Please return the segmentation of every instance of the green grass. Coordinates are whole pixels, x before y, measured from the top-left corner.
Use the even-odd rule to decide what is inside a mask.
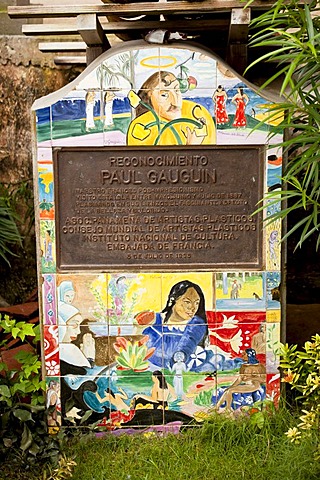
[[[320,464],[313,459],[313,453],[316,442],[316,438],[311,438],[298,445],[290,443],[284,433],[291,426],[295,425],[295,419],[286,410],[266,419],[261,430],[247,419],[230,419],[216,416],[201,428],[187,428],[178,435],[157,436],[151,433],[144,434],[115,436],[108,434],[103,438],[94,438],[90,435],[74,438],[62,449],[66,458],[75,460],[77,464],[73,471],[72,480],[238,480],[242,479],[259,480],[318,480],[320,476]],[[18,468],[10,464],[2,464],[0,472],[0,480],[14,480],[39,480],[45,478],[40,470],[37,475],[29,473],[25,470],[20,474]],[[66,476],[57,476],[53,479],[71,478]]]
[[[195,480],[201,479],[214,480],[237,480],[241,479],[262,480],[318,480],[320,476],[320,465],[313,460],[312,452],[316,441],[312,438],[299,445],[292,445],[284,434],[291,422],[291,416],[287,413],[280,413],[266,421],[264,427],[260,429],[246,420],[234,420],[218,418],[200,428],[187,429],[180,434],[161,437],[150,434],[142,435],[116,437],[109,435],[102,439],[81,441],[69,448],[66,455],[74,457],[77,464],[74,470],[73,480]]]

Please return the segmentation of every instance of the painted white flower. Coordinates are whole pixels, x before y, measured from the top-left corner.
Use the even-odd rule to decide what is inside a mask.
[[[195,352],[190,355],[190,360],[188,364],[188,368],[190,369],[195,366],[197,366],[196,367],[200,365],[205,361],[206,357],[206,352],[202,347],[198,346],[197,347],[195,351]]]
[[[47,374],[49,376],[54,376],[59,374],[60,372],[59,364],[54,360],[50,360],[52,361],[47,361],[45,362]]]

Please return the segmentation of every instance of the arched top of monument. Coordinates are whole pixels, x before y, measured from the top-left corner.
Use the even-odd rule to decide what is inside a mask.
[[[194,95],[197,89],[201,92],[215,90],[220,87],[223,89],[230,83],[237,88],[248,88],[265,100],[272,103],[279,101],[279,97],[272,93],[263,91],[237,73],[221,59],[210,50],[194,42],[186,41],[159,44],[146,42],[145,40],[132,40],[111,48],[98,57],[73,81],[57,91],[36,100],[32,107],[33,111],[48,107],[65,98],[73,98],[76,91],[96,92],[100,91],[106,95],[121,91],[139,90],[146,79],[156,72],[166,71],[175,75],[179,82],[181,92],[186,93],[192,89]]]

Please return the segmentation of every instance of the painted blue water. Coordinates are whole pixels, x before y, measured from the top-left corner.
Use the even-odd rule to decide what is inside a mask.
[[[265,299],[258,300],[252,299],[242,298],[244,299],[238,298],[240,299],[216,299],[216,309],[219,311],[262,311],[266,310],[266,304]]]

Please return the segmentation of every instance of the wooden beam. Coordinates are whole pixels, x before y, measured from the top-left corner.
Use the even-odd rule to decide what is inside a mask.
[[[226,30],[228,27],[230,22],[229,17],[206,20],[202,19],[197,21],[173,20],[166,20],[164,25],[162,21],[137,21],[101,22],[104,33],[114,33],[128,31],[147,31],[164,27],[168,30],[173,31],[187,31],[189,32],[209,30]],[[28,36],[45,36],[68,35],[76,35],[79,33],[76,26],[64,24],[26,24],[22,26],[22,33]]]
[[[38,49],[42,52],[59,52],[78,51],[85,52],[86,50],[86,46],[85,42],[60,42],[56,41],[58,42],[40,42],[38,45]]]
[[[226,59],[227,63],[233,67],[238,73],[243,74],[248,64],[248,46],[247,48],[248,40],[249,26],[251,18],[251,13],[250,8],[244,9],[237,8],[232,10],[231,15],[229,31],[227,53]]]
[[[109,43],[104,33],[103,29],[99,20],[95,14],[82,14],[77,17],[77,29],[86,44],[89,46],[105,45],[105,46],[110,48]]]
[[[232,10],[231,13],[230,23],[229,30],[229,36],[228,43],[247,43],[248,38],[249,26],[251,19],[251,12],[250,8],[244,9],[237,8]]]
[[[101,55],[105,51],[112,47],[111,46],[104,32],[99,19],[96,14],[82,14],[77,16],[77,28],[82,38],[87,46],[86,52],[87,66],[96,58]]]
[[[84,56],[60,56],[54,58],[54,62],[57,64],[65,65],[72,64],[86,65],[86,57]]]
[[[64,23],[62,24],[26,24],[22,25],[22,33],[28,36],[45,36],[50,35],[48,36],[65,35],[79,35],[77,28],[77,26],[69,23]]]
[[[243,8],[243,3],[239,0],[205,0],[198,2],[191,2],[184,0],[163,3],[161,2],[148,2],[124,4],[109,3],[104,5],[66,5],[44,6],[8,6],[7,9],[9,17],[18,19],[25,18],[44,18],[73,17],[84,14],[95,14],[99,16],[114,15],[118,15],[122,16],[131,15],[135,16],[145,14],[181,15],[182,13],[194,14],[224,12],[229,11],[230,13],[233,8]],[[268,10],[273,4],[274,0],[255,0],[250,7],[254,10]],[[300,2],[302,3],[309,1],[305,0]]]

